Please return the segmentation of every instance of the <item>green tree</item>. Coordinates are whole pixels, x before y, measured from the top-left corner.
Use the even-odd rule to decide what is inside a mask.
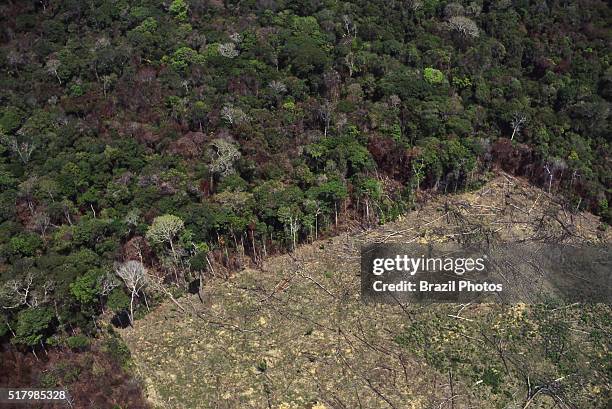
[[[372,178],[363,178],[358,180],[356,185],[357,189],[357,194],[363,199],[365,207],[365,217],[368,224],[370,220],[370,214],[372,203],[376,203],[380,200],[382,196],[383,190],[381,183],[376,179]]]
[[[23,234],[16,235],[11,238],[9,243],[9,247],[12,253],[23,256],[34,256],[38,250],[43,246],[43,242],[39,236],[33,233],[21,233]]]
[[[52,310],[45,307],[35,307],[20,311],[17,315],[17,324],[15,328],[15,336],[12,341],[13,343],[26,345],[31,347],[36,356],[34,347],[39,344],[44,347],[44,342],[51,328],[54,317]]]
[[[428,67],[424,69],[423,73],[423,77],[426,82],[430,84],[440,84],[444,82],[445,80],[444,74],[439,70],[429,67]]]
[[[97,301],[102,291],[100,277],[101,279],[102,274],[101,270],[93,269],[78,277],[74,282],[70,284],[70,292],[79,303],[86,306],[90,305]]]
[[[177,19],[182,21],[187,19],[189,7],[185,0],[172,0],[172,1],[169,8],[170,12],[174,14],[175,15]]]
[[[175,247],[175,243],[178,235],[184,228],[184,224],[183,220],[176,216],[169,214],[157,217],[154,219],[152,224],[147,231],[146,235],[147,239],[154,243],[169,245],[173,256],[176,260],[177,256],[177,252]]]
[[[330,209],[334,209],[335,223],[337,227],[338,221],[338,207],[340,203],[348,197],[348,191],[346,185],[339,179],[332,179],[311,190],[309,193],[311,197],[320,199],[324,202],[327,203]]]

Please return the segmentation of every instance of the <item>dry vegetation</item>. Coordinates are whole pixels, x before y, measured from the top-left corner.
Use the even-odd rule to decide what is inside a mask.
[[[269,259],[261,269],[246,269],[228,280],[211,279],[200,294],[166,303],[122,333],[133,355],[138,375],[144,379],[150,400],[159,408],[458,408],[477,407],[538,408],[553,407],[570,408],[584,396],[594,408],[606,401],[608,379],[583,379],[579,386],[564,383],[555,372],[559,369],[544,358],[536,360],[513,346],[494,341],[482,329],[507,331],[528,326],[535,334],[544,331],[528,320],[525,305],[506,307],[488,305],[472,306],[362,305],[359,293],[359,251],[361,244],[375,242],[423,242],[490,238],[505,242],[546,239],[569,242],[610,243],[610,233],[599,228],[599,219],[589,214],[571,214],[545,193],[515,178],[503,174],[476,192],[428,199],[427,204],[398,221],[367,231],[356,231],[331,239],[299,247],[294,253]],[[579,322],[572,306],[550,313],[572,328],[571,337],[585,337],[595,327],[609,335],[609,307],[599,306],[591,316],[602,320]],[[437,322],[429,351],[411,344],[410,329]],[[456,350],[466,354],[473,376],[471,380],[465,365],[443,364]],[[480,369],[478,365],[487,365],[488,353],[498,354],[506,369]],[[590,350],[594,344],[585,343],[582,353],[609,356],[606,340],[604,349]],[[578,386],[582,395],[566,396]]]
[[[13,404],[1,403],[2,409],[61,409],[65,408],[112,409],[124,408],[137,409],[147,409],[151,407],[143,397],[141,385],[132,377],[129,368],[129,353],[116,335],[106,334],[87,347],[77,350],[66,348],[52,348],[38,359],[32,354],[26,354],[9,345],[0,346],[0,387],[23,388],[66,389],[69,393],[69,398],[63,401],[55,401],[46,403],[40,402],[28,404],[21,402]]]

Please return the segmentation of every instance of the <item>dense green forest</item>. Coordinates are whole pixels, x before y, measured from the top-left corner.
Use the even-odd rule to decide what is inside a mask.
[[[83,349],[98,330],[97,316],[114,313],[124,325],[164,295],[177,296],[204,275],[259,262],[268,254],[292,250],[299,243],[335,233],[350,221],[370,225],[391,220],[414,206],[422,192],[450,193],[480,186],[495,168],[524,177],[566,201],[568,211],[589,210],[611,222],[610,102],[612,98],[611,9],[605,1],[484,0],[451,2],[440,0],[262,0],[232,1],[210,0],[114,0],[12,1],[0,4],[0,303],[2,307],[0,337],[35,352],[54,344]]]

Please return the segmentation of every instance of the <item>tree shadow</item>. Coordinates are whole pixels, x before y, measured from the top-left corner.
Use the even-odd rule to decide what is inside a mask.
[[[116,312],[114,316],[111,320],[112,325],[118,328],[122,328],[122,329],[126,328],[131,325],[130,324],[129,316],[126,310],[121,310],[123,311]]]

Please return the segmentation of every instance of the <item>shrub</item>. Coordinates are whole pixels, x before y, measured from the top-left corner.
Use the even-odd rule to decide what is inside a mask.
[[[424,69],[423,76],[424,80],[430,84],[439,84],[444,82],[445,78],[444,74],[439,70],[429,67],[428,67]]]
[[[90,345],[91,344],[90,339],[85,336],[81,335],[76,335],[78,336],[72,336],[66,339],[66,345],[70,348],[76,350],[82,350],[87,349]]]

